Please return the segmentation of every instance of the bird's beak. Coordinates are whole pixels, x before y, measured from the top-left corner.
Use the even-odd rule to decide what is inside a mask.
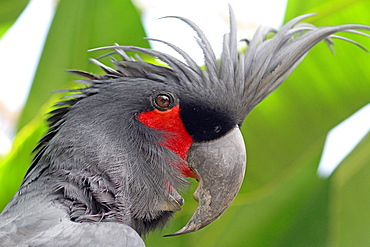
[[[246,165],[246,152],[242,134],[237,126],[226,135],[218,139],[208,142],[193,144],[188,154],[188,162],[189,166],[199,178],[199,184],[193,196],[199,203],[195,212],[187,224],[183,228],[176,232],[165,236],[174,236],[196,231],[208,225],[220,216],[229,206],[237,194],[241,186],[244,176]]]

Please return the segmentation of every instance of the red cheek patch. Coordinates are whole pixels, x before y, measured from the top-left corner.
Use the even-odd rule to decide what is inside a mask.
[[[192,145],[193,141],[192,137],[188,134],[184,126],[180,117],[180,109],[178,105],[166,111],[160,111],[156,109],[148,112],[144,112],[138,115],[138,120],[142,123],[146,125],[151,128],[160,130],[169,134],[165,137],[165,142],[160,144],[170,149],[184,160],[186,160],[187,153]],[[184,162],[181,167],[182,174],[187,177],[197,178],[196,176],[188,167]]]

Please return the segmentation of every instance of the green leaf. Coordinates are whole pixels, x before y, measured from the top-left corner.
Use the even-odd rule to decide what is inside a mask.
[[[86,0],[61,0],[58,5],[43,51],[30,92],[27,102],[19,121],[18,130],[24,126],[34,117],[41,107],[51,97],[50,92],[59,89],[66,88],[75,77],[64,71],[67,69],[76,69],[95,72],[100,72],[95,65],[88,63],[89,56],[97,57],[104,52],[96,52],[89,54],[86,50],[103,46],[114,45],[114,43],[135,45],[145,47],[149,47],[148,42],[144,40],[145,34],[141,24],[139,15],[130,0],[113,0],[109,1],[99,0],[92,1]]]
[[[331,182],[331,189],[329,205],[330,215],[329,223],[330,227],[329,238],[329,242],[331,246],[365,246],[369,244],[368,228],[370,230],[370,212],[369,208],[370,204],[370,157],[369,153],[370,147],[370,132],[359,144],[347,158],[341,163],[339,167],[330,178]]]
[[[18,189],[29,166],[30,166],[32,158],[31,151],[35,146],[36,142],[41,138],[44,133],[46,129],[43,123],[44,114],[39,113],[35,118],[18,133],[13,143],[12,149],[9,155],[5,158],[0,161],[0,211],[2,210]],[[41,113],[45,113],[44,109]]]
[[[28,4],[29,0],[15,0],[17,1],[11,0],[1,0],[0,3],[0,39],[4,34],[8,29],[9,29],[19,16],[26,6]]]

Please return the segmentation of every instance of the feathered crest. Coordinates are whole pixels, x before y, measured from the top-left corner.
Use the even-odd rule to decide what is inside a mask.
[[[165,53],[150,49],[131,46],[111,46],[93,49],[91,51],[107,49],[113,49],[114,51],[103,56],[116,54],[120,55],[123,61],[114,61],[117,69],[108,68],[95,60],[91,60],[103,68],[107,73],[117,76],[125,76],[132,73],[132,70],[139,71],[144,71],[148,68],[159,68],[157,66],[146,63],[140,59],[130,58],[124,53],[128,51],[146,54],[157,58],[166,63],[177,76],[185,87],[208,88],[221,88],[235,93],[242,106],[240,110],[244,118],[253,108],[277,88],[292,72],[314,45],[324,40],[331,46],[333,38],[344,40],[356,45],[367,51],[363,46],[353,40],[333,34],[340,32],[349,32],[370,37],[370,35],[354,29],[370,30],[369,26],[357,24],[352,24],[328,27],[316,27],[310,23],[298,23],[315,14],[308,14],[296,17],[288,22],[279,30],[267,27],[260,27],[256,32],[251,40],[247,42],[248,46],[245,52],[238,52],[236,19],[230,6],[230,31],[224,35],[222,55],[218,60],[208,40],[200,28],[191,21],[182,17],[170,16],[181,20],[190,26],[196,33],[198,37],[197,41],[204,54],[204,60],[205,70],[202,70],[188,54],[178,47],[163,40],[148,39],[166,44],[172,48],[184,58],[185,63]],[[163,68],[158,69],[163,72]],[[149,71],[157,73],[151,69]]]

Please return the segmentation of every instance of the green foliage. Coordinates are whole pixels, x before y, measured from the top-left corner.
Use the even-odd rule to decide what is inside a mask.
[[[11,26],[16,20],[20,14],[24,9],[29,1],[30,0],[16,0],[18,1],[10,0],[1,0],[0,3],[0,39],[4,34]]]
[[[24,176],[27,170],[31,163],[32,157],[31,152],[35,145],[37,141],[44,133],[46,129],[43,123],[44,115],[39,113],[35,118],[20,131],[18,133],[13,143],[12,149],[10,153],[7,157],[0,161],[0,211],[5,206],[7,202],[11,199],[21,183]]]
[[[142,39],[145,35],[138,13],[129,0],[112,0],[108,1],[100,0],[91,1],[87,0],[61,0],[58,5],[41,57],[27,102],[19,121],[19,129],[26,125],[37,113],[42,105],[50,98],[50,92],[58,89],[65,88],[67,83],[71,82],[72,76],[64,71],[67,69],[77,69],[87,71],[98,72],[96,66],[87,62],[92,55],[85,52],[89,49],[103,46],[114,45],[114,43],[118,43],[122,45],[135,45],[145,47],[149,46],[147,41]],[[95,52],[92,56],[97,57],[100,52]]]
[[[248,149],[248,168],[245,181],[239,194],[231,206],[217,221],[197,232],[176,237],[163,238],[162,235],[178,230],[187,222],[197,205],[188,191],[183,211],[178,213],[172,225],[163,231],[150,234],[146,241],[147,246],[316,246],[367,246],[370,226],[370,179],[370,155],[370,133],[364,139],[329,178],[324,180],[317,177],[316,172],[327,132],[362,107],[370,102],[370,74],[369,67],[370,55],[355,46],[339,40],[335,46],[336,54],[332,54],[324,42],[312,50],[303,62],[281,87],[258,106],[247,118],[242,129]],[[148,44],[141,39],[144,35],[137,13],[129,1],[114,1],[62,0],[59,4],[44,50],[30,95],[19,125],[20,129],[10,155],[0,162],[0,209],[4,206],[16,190],[30,162],[30,151],[44,130],[41,119],[44,111],[38,113],[40,108],[50,97],[49,91],[66,87],[71,78],[64,70],[74,68],[96,72],[95,67],[85,63],[90,55],[84,52],[90,48],[117,43],[144,46]],[[286,20],[301,14],[312,12],[319,14],[307,20],[316,25],[335,25],[347,23],[357,23],[370,24],[370,2],[366,0],[309,0],[305,1],[289,0]],[[345,35],[370,48],[370,39],[353,34]]]

